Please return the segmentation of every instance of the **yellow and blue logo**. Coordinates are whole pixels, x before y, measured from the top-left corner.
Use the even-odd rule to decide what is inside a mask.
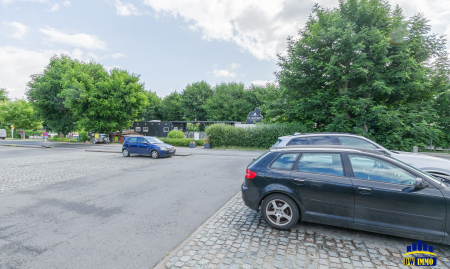
[[[433,246],[429,246],[425,243],[420,240],[419,239],[417,244],[413,243],[412,246],[407,246],[407,253],[404,254],[403,263],[406,266],[436,266],[437,259],[435,253],[433,253]]]

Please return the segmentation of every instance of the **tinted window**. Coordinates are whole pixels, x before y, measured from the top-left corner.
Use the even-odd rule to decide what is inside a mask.
[[[138,142],[139,144],[143,144],[148,143],[144,138],[138,138]]]
[[[152,137],[146,137],[146,138],[150,143],[154,143],[158,144],[163,143],[162,141],[156,138]]]
[[[277,158],[275,162],[272,163],[271,168],[284,169],[291,169],[298,155],[299,154],[283,154]]]
[[[295,138],[291,140],[287,145],[305,145],[312,144],[312,142],[307,140],[309,139],[307,138]]]
[[[401,168],[387,162],[381,160],[377,158],[359,155],[355,155],[349,154],[350,161],[352,166],[355,178],[363,179],[386,182],[408,185],[415,185],[416,180],[414,175],[413,175]]]
[[[126,141],[129,143],[137,143],[137,139],[135,136],[134,138],[130,138]]]
[[[306,153],[302,155],[302,156],[299,162],[298,167],[299,171],[313,173],[325,174],[338,176],[342,176],[344,175],[342,163],[340,154],[334,153]]]
[[[333,145],[335,144],[334,139],[332,136],[314,136],[316,137],[311,137],[309,138],[315,146],[316,145]]]
[[[361,148],[374,150],[378,148],[377,147],[371,143],[359,138],[342,136],[338,138],[343,146],[356,147]]]

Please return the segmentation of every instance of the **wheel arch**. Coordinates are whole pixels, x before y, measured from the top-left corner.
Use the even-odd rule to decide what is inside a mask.
[[[297,201],[299,200],[291,193],[280,189],[274,189],[276,190],[272,190],[264,194],[264,196],[260,199],[258,207],[259,208],[261,207],[262,203],[267,196],[274,194],[280,194],[285,195],[292,199],[295,203],[299,212],[300,218],[302,218],[302,214],[303,210],[301,205],[300,207],[301,201]]]

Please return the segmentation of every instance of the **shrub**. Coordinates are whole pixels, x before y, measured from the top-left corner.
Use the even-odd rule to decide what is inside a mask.
[[[161,140],[164,140],[165,143],[175,146],[189,147],[189,143],[194,140],[191,138],[165,138],[167,139],[162,138]],[[197,146],[202,146],[204,145],[204,141],[205,140],[201,139],[197,141],[195,141]]]
[[[167,138],[185,138],[185,134],[182,131],[178,130],[172,130],[168,133]]]
[[[225,124],[216,124],[209,126],[206,130],[207,135],[209,136],[209,140],[212,147],[231,146],[249,147],[268,148],[275,144],[280,136],[291,135],[297,132],[303,133],[308,131],[308,128],[299,123],[277,123],[275,124],[258,124],[253,128],[241,128]]]
[[[86,131],[82,131],[80,132],[79,133],[79,141],[81,142],[85,142],[90,141],[90,138],[88,136]]]

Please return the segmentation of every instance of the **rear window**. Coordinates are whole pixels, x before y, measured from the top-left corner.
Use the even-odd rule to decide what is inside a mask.
[[[287,145],[289,146],[296,145],[308,145],[312,144],[312,141],[307,138],[296,138],[292,139]]]
[[[309,138],[313,143],[315,145],[333,145],[335,144],[334,139],[334,137],[330,136],[317,136],[313,137],[309,137]]]
[[[298,154],[296,153],[293,153],[289,154],[285,154],[281,155],[274,161],[270,167],[270,168],[275,169],[291,169],[294,163],[298,156]]]
[[[298,170],[302,172],[325,174],[339,176],[343,176],[344,174],[341,158],[340,154],[334,153],[304,153],[301,158],[298,164]]]

